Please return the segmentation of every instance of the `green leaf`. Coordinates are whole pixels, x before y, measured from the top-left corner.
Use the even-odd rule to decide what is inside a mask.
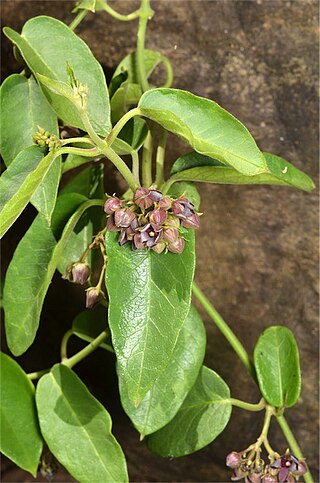
[[[107,320],[107,316],[106,309],[100,306],[96,306],[94,311],[86,310],[78,314],[73,321],[72,328],[74,334],[81,339],[90,342],[94,339],[100,334],[108,328]],[[99,347],[103,348],[109,351],[111,347],[111,341],[107,339],[106,341],[101,343]]]
[[[211,159],[206,156],[193,152],[178,158],[174,164],[171,171],[171,180],[181,180],[203,182],[221,184],[255,184],[278,185],[293,187],[306,191],[311,191],[315,186],[312,180],[308,176],[280,157],[271,154],[265,153],[264,154],[269,172],[251,176],[244,175],[231,168]]]
[[[127,81],[120,86],[114,94],[111,100],[111,112],[112,124],[114,124],[133,106],[137,104],[142,94],[141,86],[138,84],[131,83]]]
[[[19,49],[23,57],[34,74],[41,74],[51,79],[69,84],[69,80],[66,69],[67,61],[74,71],[76,79],[82,84],[87,84],[89,89],[88,106],[87,110],[91,123],[98,134],[104,136],[111,131],[109,97],[106,83],[102,68],[86,44],[63,23],[56,19],[45,16],[40,16],[28,20],[24,26],[21,35],[7,27],[3,30],[6,35]],[[67,124],[85,130],[76,108],[71,102],[53,93],[44,87],[43,89],[52,107],[58,116]]]
[[[1,452],[9,458],[16,464],[36,477],[42,449],[42,439],[40,434],[35,404],[34,386],[21,368],[16,362],[6,355],[1,352],[1,429]]]
[[[175,345],[173,352],[166,366],[137,408],[132,403],[128,397],[126,383],[119,370],[119,380],[121,400],[123,407],[138,431],[143,435],[147,435],[156,431],[165,425],[175,416],[187,394],[195,382],[204,358],[206,340],[204,327],[201,319],[195,308],[191,306],[189,313],[184,322]]]
[[[191,296],[191,288],[194,272],[195,261],[194,232],[189,230],[184,233],[186,241],[185,248],[182,254],[163,253],[159,255],[151,250],[133,250],[130,244],[120,247],[118,240],[118,233],[108,232],[106,236],[106,247],[108,258],[106,277],[106,285],[109,295],[109,323],[120,372],[127,384],[128,396],[136,407],[137,407],[158,378],[164,367],[169,361],[174,349],[180,330],[189,311]]]
[[[199,97],[183,90],[159,88],[147,91],[143,94],[138,105],[143,115],[151,119],[188,142],[197,152],[216,159],[231,166],[238,171],[249,176],[262,173],[267,171],[266,161],[248,130],[239,121],[213,101]]]
[[[6,175],[5,183],[10,183],[11,187],[13,182],[16,187],[16,191],[8,202],[4,206],[0,214],[0,239],[16,220],[31,199],[36,190],[46,177],[50,169],[57,158],[57,154],[54,152],[49,152],[39,163],[35,169],[26,176],[22,175],[21,184],[17,183],[17,185],[10,179],[10,175]],[[25,156],[25,152],[22,152],[21,156]],[[28,156],[31,151],[31,146],[28,152]],[[21,159],[19,154],[19,167]],[[20,181],[20,175],[17,180]],[[53,189],[51,185],[50,190]]]
[[[57,118],[33,77],[27,79],[22,75],[18,74],[14,74],[5,79],[0,90],[1,114],[1,129],[0,148],[1,154],[7,166],[11,163],[22,150],[33,144],[32,135],[37,131],[39,126],[53,134],[58,135],[58,127]]]
[[[5,326],[8,345],[12,353],[17,356],[25,352],[34,340],[38,327],[42,306],[53,275],[68,242],[73,229],[90,202],[86,202],[81,194],[63,195],[69,197],[65,208],[70,211],[77,209],[68,222],[62,234],[60,241],[57,243],[53,233],[59,229],[59,220],[54,216],[52,231],[43,216],[38,215],[18,245],[7,271],[6,275],[3,298],[3,302],[5,313]],[[59,212],[59,204],[66,200],[59,199],[57,204]],[[60,217],[67,215],[63,210]]]
[[[50,450],[54,455],[76,480],[80,482],[127,482],[128,478],[126,464],[124,455],[119,444],[112,434],[111,429],[112,422],[109,414],[103,406],[91,395],[86,387],[76,375],[68,368],[60,363],[53,367],[50,373],[42,377],[37,385],[36,398],[40,424],[42,434]]]
[[[187,182],[178,182],[173,184],[169,189],[168,193],[171,197],[176,198],[177,198],[182,195],[186,197],[193,203],[196,210],[197,211],[199,210],[200,204],[200,196],[198,191],[196,187],[193,183]]]
[[[277,407],[290,407],[296,404],[300,394],[301,386],[301,380],[298,348],[292,332],[287,328],[283,326],[273,326],[265,330],[259,338],[254,350],[254,361],[259,385],[262,395],[270,405]]]
[[[171,422],[155,433],[147,437],[147,445],[150,450],[163,457],[178,457],[187,455],[199,450],[211,443],[225,428],[231,416],[232,406],[230,400],[230,392],[228,387],[221,377],[216,373],[207,367],[203,366],[201,371],[195,384],[184,401],[180,409]]]

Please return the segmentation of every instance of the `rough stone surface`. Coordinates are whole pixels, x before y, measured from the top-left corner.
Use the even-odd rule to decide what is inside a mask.
[[[318,2],[273,0],[263,1],[163,1],[152,1],[156,15],[149,24],[147,46],[159,50],[171,60],[175,73],[175,86],[215,100],[245,123],[256,139],[261,149],[281,155],[306,172],[317,182],[318,166],[318,109],[317,105],[318,51],[317,46]],[[317,338],[318,316],[318,214],[317,189],[310,194],[279,187],[242,187],[201,185],[203,215],[197,238],[198,257],[196,278],[200,286],[234,330],[248,350],[252,350],[261,331],[273,324],[287,325],[294,333],[299,345],[303,380],[302,393],[298,405],[286,413],[317,481],[318,353]],[[87,367],[79,364],[79,372],[94,393],[105,401],[113,416],[115,433],[119,439],[127,456],[131,481],[229,481],[229,473],[224,466],[225,455],[233,450],[242,450],[257,438],[262,422],[262,416],[235,410],[227,429],[213,444],[193,456],[171,461],[161,459],[149,453],[120,410],[116,393],[116,379],[103,374],[114,367],[111,359],[104,356],[107,369],[102,369],[95,354]],[[135,45],[136,23],[120,23],[103,13],[95,16],[90,14],[76,31],[90,46],[109,77],[116,65]],[[230,386],[234,397],[253,402],[259,399],[258,393],[233,351],[204,313],[208,337],[206,364],[219,372]],[[49,294],[45,309],[48,325],[40,330],[39,337],[43,344],[50,341],[57,354],[50,355],[44,350],[30,349],[31,358],[23,357],[21,361],[29,371],[41,365],[51,364],[58,355],[58,341],[72,315],[79,311],[79,307],[57,308],[54,296],[82,301],[80,291],[59,281],[54,291]],[[52,15],[68,23],[74,17],[69,13],[74,2],[50,1],[2,1],[2,23],[18,30],[29,17],[41,14]],[[3,77],[19,69],[11,54],[11,45],[3,40]],[[23,223],[9,232],[4,254],[9,259],[13,249],[11,243],[22,236]],[[170,136],[169,162],[188,149],[186,145]],[[285,451],[286,444],[275,424],[270,443],[281,453]],[[128,12],[137,7],[137,1],[109,2],[123,12]],[[2,481],[32,481],[19,470],[14,477],[6,472]],[[108,192],[119,189],[119,177],[110,169],[110,177],[116,184]]]

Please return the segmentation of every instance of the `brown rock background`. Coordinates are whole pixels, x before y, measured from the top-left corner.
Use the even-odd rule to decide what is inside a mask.
[[[317,96],[318,74],[318,2],[309,0],[297,1],[269,0],[259,1],[155,0],[151,3],[156,14],[148,26],[147,47],[159,50],[171,60],[175,74],[175,86],[215,100],[242,121],[253,134],[261,149],[283,156],[318,181],[318,111]],[[261,331],[271,324],[285,324],[295,333],[300,349],[303,384],[300,402],[286,414],[317,481],[318,422],[318,206],[317,189],[309,194],[279,187],[246,187],[201,185],[202,210],[205,214],[197,235],[198,256],[196,278],[198,283],[250,352]],[[224,466],[225,455],[230,451],[243,449],[257,437],[261,428],[262,416],[235,409],[227,430],[212,444],[195,455],[171,461],[161,459],[148,452],[119,406],[112,357],[96,353],[87,362],[76,367],[77,371],[97,397],[105,402],[114,419],[114,431],[126,453],[131,481],[203,481],[220,482],[229,480],[229,473]],[[59,341],[73,317],[81,308],[83,293],[72,286],[67,286],[57,278],[48,295],[38,338],[40,345],[32,348],[19,360],[27,371],[49,366],[58,359]],[[109,77],[119,61],[135,47],[136,22],[122,23],[102,14],[90,14],[76,31],[88,43]],[[206,364],[219,372],[230,386],[234,397],[253,402],[258,400],[258,392],[228,344],[204,314],[208,337]],[[27,18],[44,14],[54,16],[68,23],[73,19],[71,1],[56,1],[4,0],[2,4],[2,23],[19,31]],[[31,207],[7,235],[3,244],[3,269],[7,266],[16,244],[34,215]],[[19,69],[11,53],[11,44],[4,38],[2,69],[3,78]],[[2,481],[35,481],[30,477],[5,462]],[[167,158],[171,162],[181,153],[190,149],[172,136]],[[279,452],[286,450],[286,444],[275,423],[270,441]],[[122,0],[111,4],[125,13],[137,8],[138,2]],[[115,172],[110,169],[110,187],[119,182]],[[61,470],[56,481],[74,481]]]

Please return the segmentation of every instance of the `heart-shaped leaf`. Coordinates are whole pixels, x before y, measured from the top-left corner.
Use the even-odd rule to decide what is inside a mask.
[[[300,394],[301,386],[301,380],[298,348],[294,337],[291,331],[287,328],[283,326],[273,326],[265,330],[259,338],[254,350],[254,360],[259,386],[262,394],[268,403],[276,407],[290,407],[296,404]]]
[[[42,449],[42,439],[39,428],[35,402],[35,394],[34,387],[22,369],[16,362],[2,352],[0,357],[1,363],[1,437],[0,444],[1,452],[9,458],[16,464],[36,477]]]
[[[268,171],[265,160],[248,130],[239,121],[213,101],[199,97],[183,90],[159,88],[147,91],[143,94],[138,105],[143,115],[151,119],[188,142],[197,152],[216,159],[231,166],[241,173],[250,176]]]
[[[111,131],[109,97],[106,83],[102,68],[86,44],[61,21],[47,16],[40,16],[28,20],[24,26],[21,35],[7,27],[3,30],[7,36],[19,49],[23,57],[34,75],[41,74],[53,80],[69,84],[68,74],[66,69],[67,63],[72,67],[76,78],[80,83],[88,86],[89,92],[87,112],[93,127],[98,134],[105,136]],[[47,89],[43,88],[48,99],[57,116],[67,124],[85,130],[77,109],[71,102]]]
[[[178,457],[187,455],[199,450],[211,443],[225,428],[231,416],[232,407],[229,388],[219,375],[205,366],[203,366],[201,371],[195,384],[184,401],[180,409],[172,421],[168,423],[165,427],[147,437],[147,444],[150,450],[164,457]]]
[[[50,372],[41,378],[37,386],[36,399],[41,430],[43,436],[51,452],[76,479],[81,482],[127,482],[128,478],[125,458],[119,444],[112,434],[111,429],[112,422],[109,414],[103,406],[91,395],[86,387],[76,375],[68,368],[61,364],[56,364]]]
[[[186,231],[185,235],[186,241],[183,254],[163,253],[159,255],[151,250],[133,250],[129,244],[121,247],[118,242],[118,233],[108,232],[106,236],[106,247],[108,258],[106,277],[106,284],[109,295],[109,323],[120,372],[127,384],[128,396],[133,403],[137,407],[158,378],[164,367],[169,361],[172,354],[181,329],[189,310],[191,298],[191,286],[195,267],[194,233],[190,230]]]
[[[120,371],[118,371],[119,378],[120,392],[122,405],[138,431],[143,435],[147,435],[156,431],[165,425],[175,416],[187,394],[193,385],[197,377],[204,358],[206,340],[204,327],[201,319],[195,308],[191,306],[189,313],[184,322],[175,345],[173,352],[166,366],[137,408],[132,403],[127,395],[127,385]]]
[[[281,158],[272,154],[264,153],[269,172],[251,176],[244,175],[229,166],[225,166],[214,160],[195,152],[192,152],[178,158],[172,167],[170,180],[179,181],[183,180],[221,184],[255,184],[280,185],[294,187],[306,191],[311,191],[315,186],[312,180],[304,173],[296,168],[288,162]]]

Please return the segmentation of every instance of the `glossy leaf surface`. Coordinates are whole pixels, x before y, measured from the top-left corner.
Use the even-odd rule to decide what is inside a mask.
[[[106,308],[98,306],[92,311],[86,310],[78,314],[73,321],[72,326],[73,333],[78,337],[85,341],[90,342],[94,339],[100,334],[108,328],[107,319]],[[110,340],[107,339],[106,342],[102,342],[99,347],[109,350],[110,348]]]
[[[224,430],[231,416],[232,406],[230,402],[230,392],[228,387],[219,375],[207,367],[203,366],[195,384],[184,401],[180,409],[171,422],[161,429],[147,438],[147,444],[149,449],[163,457],[177,457],[187,455],[201,449],[209,444]]]
[[[39,462],[42,450],[42,439],[39,428],[35,404],[35,398],[34,387],[22,369],[16,362],[2,352],[0,357],[1,365],[1,452],[9,458],[16,464],[36,477]]]
[[[133,250],[129,244],[120,247],[118,243],[118,233],[108,232],[106,236],[106,247],[108,258],[106,277],[106,284],[109,295],[109,323],[112,335],[113,344],[121,373],[127,384],[128,396],[137,407],[158,378],[164,367],[169,361],[174,349],[180,330],[189,311],[191,288],[195,264],[194,233],[189,229],[184,235],[186,239],[185,248],[182,254],[157,254],[150,250]]]
[[[19,216],[33,196],[36,190],[45,178],[57,157],[56,153],[49,152],[39,163],[35,169],[25,177],[19,188],[3,208],[0,214],[0,238],[2,237]]]
[[[7,166],[11,163],[22,150],[32,145],[33,143],[32,135],[38,131],[38,125],[53,134],[58,134],[58,128],[57,117],[51,108],[41,91],[33,77],[27,78],[19,74],[14,74],[5,79],[0,89],[1,105],[1,129],[0,148],[1,154]]]
[[[216,159],[231,166],[238,171],[249,176],[262,173],[267,171],[266,162],[250,133],[239,121],[213,101],[196,96],[188,92],[175,89],[153,89],[144,93],[139,102],[138,106],[144,115],[185,140],[198,152]]]
[[[105,135],[111,131],[109,97],[104,75],[101,67],[86,44],[61,21],[47,16],[40,16],[28,20],[24,26],[21,35],[7,27],[3,30],[7,36],[19,49],[23,57],[34,74],[41,74],[51,79],[70,84],[66,69],[67,61],[71,66],[77,80],[83,84],[87,84],[89,89],[88,106],[88,113],[91,123],[98,134]],[[75,106],[69,101],[44,88],[45,93],[52,107],[56,113],[66,124],[84,129],[82,122]]]
[[[193,385],[197,377],[204,358],[206,340],[204,327],[201,319],[195,308],[191,306],[189,313],[185,320],[177,340],[171,356],[166,366],[137,408],[132,403],[127,395],[127,385],[119,370],[119,378],[120,392],[122,405],[138,431],[143,435],[147,435],[156,431],[165,425],[175,416],[187,394]]]
[[[14,355],[21,355],[32,344],[38,328],[41,311],[45,296],[53,275],[62,253],[69,239],[70,231],[57,243],[53,232],[42,215],[38,215],[22,239],[17,247],[6,274],[3,299],[5,314],[5,326],[8,345]],[[81,203],[86,200],[82,195],[71,194],[65,207],[68,213],[78,208]],[[53,216],[53,230],[57,222]],[[65,211],[60,216],[66,216]],[[57,203],[59,211],[59,203]]]
[[[103,406],[91,395],[86,387],[76,375],[68,368],[61,364],[56,364],[50,372],[41,378],[37,386],[36,399],[41,431],[50,450],[78,482],[127,482],[128,478],[125,459],[120,446],[112,434],[111,429],[112,422],[109,414]]]
[[[273,326],[265,330],[259,338],[254,350],[254,360],[259,386],[262,394],[268,403],[276,407],[290,407],[296,404],[300,394],[301,386],[301,379],[298,348],[292,332],[287,328],[283,326]]]
[[[271,154],[265,153],[264,154],[269,172],[251,176],[247,176],[240,173],[228,166],[224,166],[220,163],[214,160],[210,162],[210,158],[195,152],[180,157],[174,164],[171,171],[172,175],[170,179],[212,183],[221,184],[255,184],[278,185],[294,187],[306,191],[311,191],[314,187],[313,181],[304,173],[296,168],[290,163],[279,157]]]

